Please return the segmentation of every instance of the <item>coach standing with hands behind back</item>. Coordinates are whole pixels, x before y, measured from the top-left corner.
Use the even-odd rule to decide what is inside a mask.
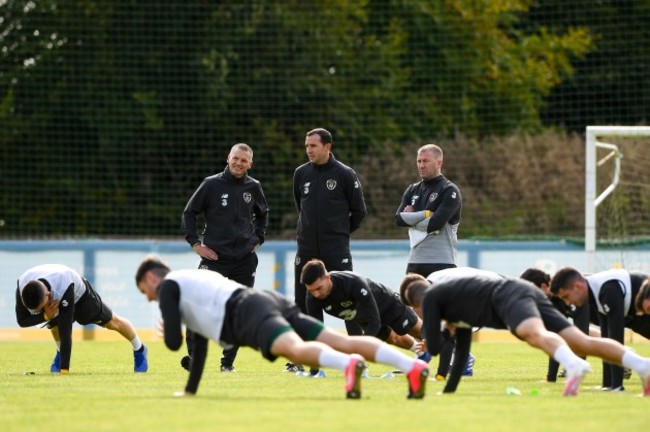
[[[306,288],[300,281],[301,272],[305,262],[316,258],[322,260],[328,271],[353,270],[350,246],[350,234],[358,229],[366,214],[366,207],[360,182],[354,170],[338,161],[331,152],[333,142],[331,132],[318,127],[306,133],[305,147],[309,162],[298,167],[294,172],[293,185],[294,200],[298,214],[297,231],[297,252],[294,266],[295,288],[295,301],[302,312],[306,314]],[[296,366],[288,364],[288,370],[295,371]],[[323,320],[322,311],[316,318]]]
[[[231,148],[224,171],[218,174],[205,178],[189,200],[183,212],[181,228],[187,241],[195,252],[201,257],[199,268],[214,271],[247,287],[253,287],[258,263],[256,250],[264,242],[268,221],[268,206],[260,182],[247,175],[253,164],[253,149],[245,143],[238,143]],[[221,361],[221,372],[234,372],[233,364],[238,350],[236,346],[230,349],[224,349]],[[180,363],[189,371],[193,347],[192,333],[188,330],[186,336],[189,356],[184,357]],[[199,239],[197,223],[198,214],[203,214],[204,221],[203,240]]]

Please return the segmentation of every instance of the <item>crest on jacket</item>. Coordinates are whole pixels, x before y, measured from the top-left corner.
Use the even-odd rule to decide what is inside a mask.
[[[328,179],[326,182],[326,186],[329,191],[333,190],[336,188],[337,184],[336,180],[332,179]]]
[[[243,193],[243,198],[244,200],[247,204],[251,202],[252,198],[252,197],[251,193],[247,192]]]

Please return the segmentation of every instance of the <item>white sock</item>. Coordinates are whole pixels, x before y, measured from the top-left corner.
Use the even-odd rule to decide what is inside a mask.
[[[414,342],[412,346],[410,347],[410,351],[411,351],[417,354],[421,354],[420,353],[418,350],[418,343],[415,339]]]
[[[375,354],[375,361],[378,363],[387,364],[395,367],[406,373],[412,369],[415,363],[416,359],[408,356],[397,350],[385,344],[381,344]]]
[[[58,341],[55,341],[57,347],[57,351],[61,351],[60,350],[61,343],[60,340],[56,340]]]
[[[629,368],[642,375],[647,375],[650,371],[650,362],[645,358],[640,356],[630,349],[626,349],[622,357],[622,362],[623,366]]]
[[[332,349],[322,349],[319,355],[318,362],[320,366],[327,367],[339,370],[345,370],[350,360],[350,356],[346,354],[336,351]]]
[[[134,351],[138,351],[142,346],[143,345],[141,341],[137,335],[136,336],[133,340],[130,341],[132,345]]]
[[[560,363],[565,367],[568,368],[576,364],[582,360],[582,359],[575,354],[567,345],[560,345],[556,350],[554,354],[553,353],[553,358]]]

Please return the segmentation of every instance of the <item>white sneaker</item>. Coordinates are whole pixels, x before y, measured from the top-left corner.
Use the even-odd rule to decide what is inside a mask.
[[[567,371],[566,376],[567,378],[564,390],[563,391],[563,396],[576,396],[579,387],[582,380],[586,374],[592,372],[591,366],[587,361],[580,359],[580,362],[576,362],[576,364],[567,367]]]

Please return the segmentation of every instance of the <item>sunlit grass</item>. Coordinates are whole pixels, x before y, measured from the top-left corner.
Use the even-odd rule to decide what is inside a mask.
[[[421,401],[406,400],[407,385],[403,376],[397,375],[392,379],[378,378],[391,367],[370,364],[371,378],[364,381],[362,400],[345,400],[342,373],[328,369],[326,379],[299,378],[283,372],[284,361],[269,363],[253,350],[241,349],[235,365],[238,372],[230,374],[219,372],[220,347],[211,344],[207,366],[197,397],[185,399],[173,398],[172,393],[183,389],[188,374],[178,365],[182,352],[169,352],[161,342],[150,343],[150,371],[146,374],[133,374],[130,345],[123,342],[99,342],[82,341],[74,343],[71,374],[64,376],[49,374],[49,365],[54,354],[54,345],[50,342],[0,342],[0,431],[41,431],[52,428],[63,431],[261,431],[421,431],[442,430],[446,432],[476,430],[484,431],[631,430],[645,428],[650,399],[638,398],[641,388],[636,376],[626,383],[627,392],[612,394],[593,389],[600,384],[600,360],[589,359],[595,371],[585,381],[577,398],[561,397],[563,382],[551,384],[544,382],[547,360],[543,354],[520,343],[474,343],[472,351],[476,357],[475,376],[464,378],[456,394],[440,396],[441,383],[429,381],[427,398]],[[650,344],[638,344],[635,348],[643,355],[650,356]],[[505,393],[508,385],[520,389],[522,396],[510,396]]]

